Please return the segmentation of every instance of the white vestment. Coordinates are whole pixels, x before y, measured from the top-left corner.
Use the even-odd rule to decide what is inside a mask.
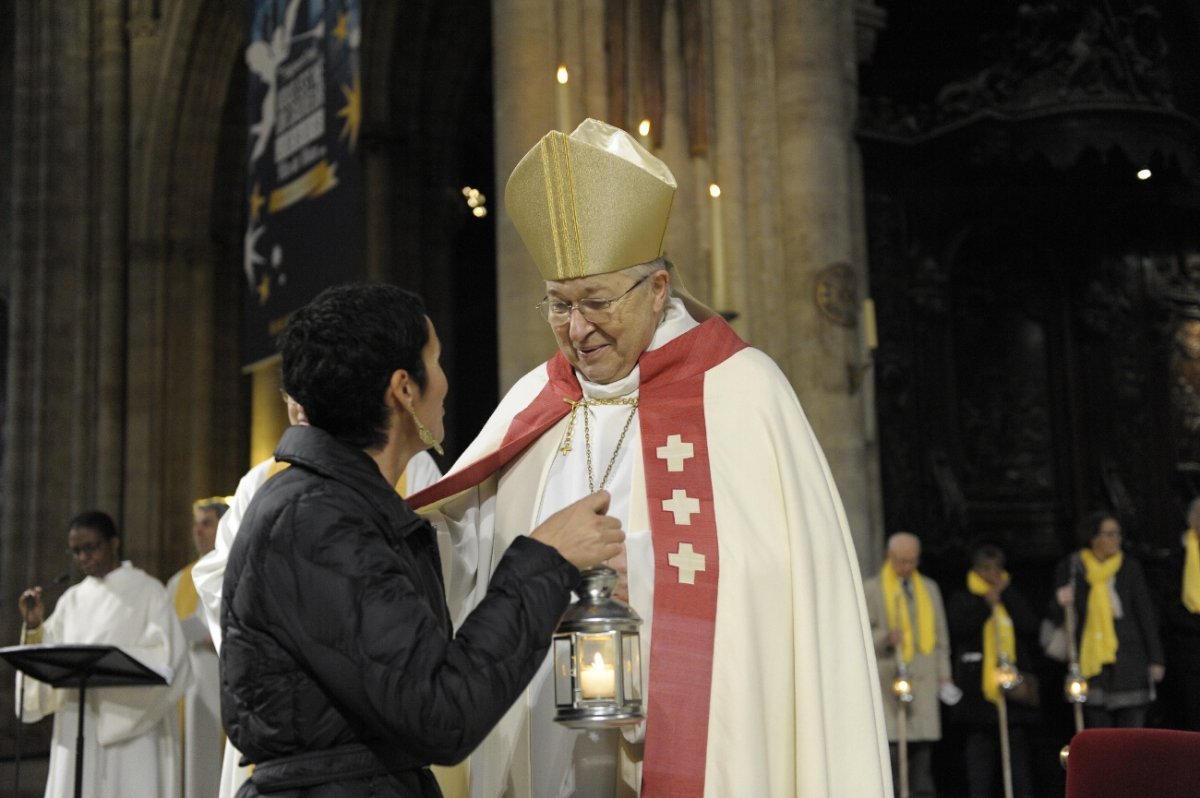
[[[84,722],[83,786],[89,798],[128,798],[135,795],[174,798],[180,795],[180,774],[178,756],[178,700],[191,682],[186,642],[162,583],[126,562],[103,578],[89,577],[66,591],[42,626],[42,644],[112,644],[171,679],[168,687],[97,687],[87,689]],[[31,723],[54,713],[46,798],[69,798],[74,795],[75,758],[79,703],[76,689],[56,689],[17,673],[18,697],[24,680],[24,721]]]
[[[195,563],[172,575],[167,584],[167,593],[178,614],[182,602],[194,608],[186,617],[180,618],[180,626],[187,641],[193,682],[184,695],[181,740],[184,798],[214,798],[218,795],[224,738],[220,715],[220,693],[219,662],[204,615],[204,607],[198,602],[191,574]]]
[[[692,585],[679,549],[669,561],[655,553],[651,519],[670,514],[685,536],[695,510],[694,496],[674,494],[680,501],[648,503],[647,482],[650,470],[682,472],[702,448],[707,456],[719,555],[706,566],[719,574],[711,649],[697,652],[698,662],[711,665],[707,733],[701,768],[704,796],[888,796],[891,786],[876,670],[857,562],[842,507],[823,456],[787,379],[763,352],[743,347],[702,370],[702,408],[706,440],[683,440],[671,434],[645,442],[636,418],[613,465],[611,509],[626,529],[630,603],[642,618],[643,653],[652,651],[656,578]],[[560,418],[513,456],[507,446],[522,436],[528,409],[561,405],[563,396],[548,395],[566,364],[552,361],[523,377],[504,399],[480,435],[440,484],[412,501],[438,525],[446,563],[448,599],[458,623],[485,592],[489,575],[514,536],[528,532],[551,512],[588,494],[583,424],[576,418],[571,453],[560,453],[571,417]],[[538,678],[470,759],[473,797],[589,795],[619,779],[635,791],[643,784],[636,751],[639,735],[658,721],[658,745],[674,727],[675,703],[655,701],[654,663],[642,656],[647,722],[627,735],[633,752],[612,772],[611,748],[600,735],[557,728],[552,722],[553,698]],[[651,348],[664,347],[658,362],[686,360],[715,341],[737,337],[717,319],[675,337],[680,308],[673,300],[667,323],[657,332]],[[579,409],[590,414],[594,481],[601,478],[630,409],[619,404]],[[580,386],[585,397],[607,389],[643,395],[672,374],[646,376],[647,352],[630,380],[614,386]],[[680,789],[659,783],[645,793],[670,794]],[[498,470],[490,470],[489,457],[503,461]],[[643,400],[639,416],[651,409]]]
[[[220,613],[223,578],[230,549],[252,497],[274,472],[287,464],[277,465],[275,459],[271,458],[258,464],[243,476],[229,505],[219,522],[214,548],[198,561],[193,568],[192,575],[215,648],[219,654],[221,642]],[[420,452],[410,460],[401,478],[405,493],[415,492],[437,481],[441,475],[435,460],[426,452]],[[227,739],[221,769],[219,798],[231,798],[249,777],[249,769],[238,765],[241,756]]]

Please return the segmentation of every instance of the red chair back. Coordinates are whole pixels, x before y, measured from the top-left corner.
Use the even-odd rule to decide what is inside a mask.
[[[1200,794],[1200,733],[1158,729],[1105,729],[1084,729],[1071,740],[1067,767],[1066,798],[1186,798],[1197,798]]]

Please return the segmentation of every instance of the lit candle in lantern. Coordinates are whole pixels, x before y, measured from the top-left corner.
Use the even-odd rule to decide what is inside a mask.
[[[639,142],[643,147],[649,151],[653,149],[652,141],[650,136],[651,128],[651,121],[647,118],[643,118],[639,124],[638,128],[639,138]]]
[[[594,657],[593,662],[580,673],[581,696],[586,699],[611,698],[615,696],[615,676],[613,667],[605,662],[601,654],[597,652]]]
[[[568,84],[569,74],[565,64],[560,64],[557,70],[556,77],[557,81],[556,100],[557,127],[561,132],[570,133],[570,104]]]
[[[719,312],[729,309],[726,293],[726,287],[724,259],[723,226],[720,204],[721,189],[715,182],[709,185],[709,192],[711,199],[710,212],[711,258],[710,291],[713,308]]]

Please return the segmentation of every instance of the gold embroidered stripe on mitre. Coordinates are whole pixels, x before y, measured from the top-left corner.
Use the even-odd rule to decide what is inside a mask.
[[[637,144],[626,132],[594,120],[586,120],[569,136],[555,130],[545,135],[519,162],[506,185],[505,204],[510,217],[545,280],[565,280],[613,272],[659,258],[675,190],[675,180],[664,164]]]

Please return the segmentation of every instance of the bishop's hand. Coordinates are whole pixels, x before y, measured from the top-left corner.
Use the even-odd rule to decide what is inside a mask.
[[[618,519],[606,515],[610,499],[608,492],[600,490],[582,499],[550,516],[530,534],[532,538],[553,547],[566,559],[580,569],[594,566],[623,553],[625,536]]]

